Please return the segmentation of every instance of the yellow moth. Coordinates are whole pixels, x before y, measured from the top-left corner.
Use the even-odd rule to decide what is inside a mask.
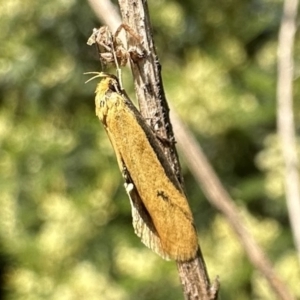
[[[96,114],[104,126],[116,154],[119,166],[125,179],[125,186],[131,202],[133,219],[133,225],[135,232],[141,239],[143,243],[165,259],[173,259],[179,261],[186,261],[195,257],[198,249],[197,235],[193,221],[193,217],[186,198],[152,130],[145,122],[143,118],[119,85],[117,77],[103,73],[92,73],[102,78],[96,89]]]

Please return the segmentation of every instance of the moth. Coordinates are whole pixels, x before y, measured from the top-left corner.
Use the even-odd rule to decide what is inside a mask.
[[[185,261],[195,258],[198,248],[198,240],[192,214],[185,195],[164,154],[155,135],[126,94],[121,88],[117,77],[105,73],[89,72],[97,75],[92,78],[101,77],[100,82],[97,86],[95,100],[96,114],[103,124],[115,152],[119,167],[125,180],[125,187],[131,201],[134,230],[144,244],[165,259],[171,259],[179,261]]]

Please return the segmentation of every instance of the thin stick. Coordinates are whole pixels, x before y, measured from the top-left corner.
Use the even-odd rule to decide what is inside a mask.
[[[299,163],[297,153],[295,128],[293,112],[293,89],[292,85],[294,65],[293,60],[293,47],[296,29],[296,20],[297,16],[298,0],[285,0],[284,5],[283,12],[279,34],[278,49],[278,68],[277,91],[277,125],[284,163],[284,169],[285,192],[291,227],[300,263],[300,203],[299,170]]]
[[[269,283],[270,286],[279,299],[288,300],[293,300],[294,298],[289,290],[279,277],[274,270],[270,261],[264,252],[257,243],[252,235],[246,227],[239,213],[238,208],[234,203],[227,191],[226,191],[195,138],[193,136],[175,114],[172,112],[172,120],[179,146],[192,173],[199,184],[210,203],[220,211],[224,216],[237,236],[253,266],[259,270]],[[234,268],[234,262],[228,262],[228,268]]]
[[[171,123],[169,117],[169,108],[165,96],[161,75],[160,66],[157,55],[156,55],[149,15],[146,1],[119,0],[120,7],[124,22],[130,26],[142,39],[144,48],[148,54],[144,59],[136,62],[131,62],[131,66],[138,98],[142,115],[151,122],[150,123],[158,134],[170,143],[161,143],[164,151],[178,179],[182,184],[182,180],[177,153],[173,142],[174,136]],[[181,262],[177,261],[178,272],[183,288],[185,299],[201,299],[205,300],[212,299],[217,299],[218,283],[211,287],[204,259],[200,247],[196,258],[186,262]]]

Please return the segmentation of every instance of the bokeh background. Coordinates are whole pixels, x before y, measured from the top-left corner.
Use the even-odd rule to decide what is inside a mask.
[[[96,49],[85,44],[93,29],[101,25],[86,1],[62,0],[45,1],[21,0],[0,1],[0,266],[1,299],[21,300],[69,300],[90,299],[119,300],[137,299],[144,300],[183,299],[175,263],[164,261],[141,244],[132,229],[130,207],[113,151],[102,126],[94,114],[94,93],[96,81],[86,84],[83,72],[100,70]],[[163,78],[168,100],[195,135],[223,183],[239,207],[247,225],[274,264],[275,269],[295,294],[300,297],[300,270],[289,224],[283,188],[282,161],[276,133],[276,58],[277,38],[283,2],[275,0],[226,1],[196,0],[149,1],[149,5],[157,50],[163,69]],[[276,299],[265,280],[250,264],[240,244],[222,216],[207,201],[182,160],[186,189],[195,218],[201,245],[211,278],[220,275],[222,299]],[[295,46],[294,109],[298,135],[300,130],[300,44],[298,35]],[[124,69],[124,85],[134,99],[134,93],[130,73]]]

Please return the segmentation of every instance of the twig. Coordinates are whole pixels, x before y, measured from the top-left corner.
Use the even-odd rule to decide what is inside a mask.
[[[93,9],[98,18],[105,24],[109,25],[110,28],[112,32],[115,32],[121,23],[121,19],[118,11],[116,7],[111,1],[103,0],[104,1],[98,0],[88,0],[88,1],[90,5]]]
[[[119,0],[119,3],[124,23],[128,24],[141,38],[143,42],[143,49],[145,52],[145,59],[135,62],[131,62],[131,66],[135,84],[136,92],[142,114],[146,120],[150,120],[150,124],[154,127],[158,136],[163,138],[168,143],[161,143],[164,151],[178,179],[182,184],[182,179],[180,171],[180,167],[176,150],[174,144],[174,136],[172,127],[169,117],[169,108],[165,96],[161,76],[161,69],[156,52],[152,35],[151,25],[146,1]],[[205,264],[201,251],[199,250],[195,259],[185,262],[177,262],[179,276],[183,287],[185,299],[216,299],[218,289],[217,284],[211,288],[210,283]],[[130,47],[130,35],[128,38]]]
[[[155,131],[158,136],[173,144],[171,147],[163,147],[166,155],[170,163],[178,178],[179,182],[182,182],[177,153],[174,144],[174,136],[169,117],[169,108],[165,97],[163,85],[161,77],[161,67],[156,52],[152,35],[152,31],[146,1],[119,0],[121,12],[124,22],[130,26],[140,37],[143,43],[143,48],[145,52],[145,59],[135,62],[131,61],[131,65],[137,97],[139,104],[141,113],[148,122],[150,126],[155,127]],[[128,36],[129,44],[132,37]]]
[[[277,295],[279,299],[290,300],[294,299],[287,287],[280,279],[274,271],[270,262],[262,250],[258,245],[250,233],[245,227],[238,213],[238,209],[221,183],[201,149],[199,144],[193,136],[174,113],[171,113],[172,122],[178,143],[179,146],[191,171],[198,182],[207,198],[211,203],[214,206],[221,211],[234,231],[237,235],[247,254],[251,262],[265,277],[274,291]]]
[[[300,199],[299,176],[299,164],[297,154],[296,146],[295,129],[293,111],[293,90],[292,86],[294,65],[293,62],[293,47],[296,28],[296,21],[298,4],[298,0],[285,0],[284,3],[283,12],[279,34],[278,49],[278,68],[277,91],[277,121],[278,133],[281,145],[285,168],[285,192],[291,226],[298,255],[299,261],[300,263]]]

